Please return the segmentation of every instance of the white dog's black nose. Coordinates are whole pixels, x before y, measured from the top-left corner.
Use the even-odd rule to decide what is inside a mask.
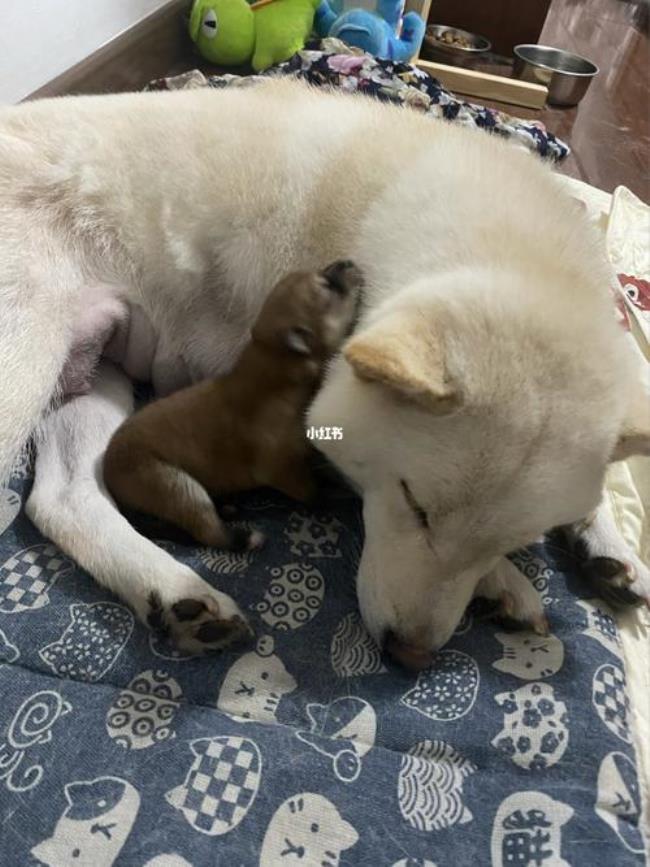
[[[388,656],[396,662],[411,671],[420,671],[426,669],[432,664],[434,655],[431,649],[418,646],[410,643],[396,636],[393,632],[389,631],[386,635],[384,645],[384,649]]]

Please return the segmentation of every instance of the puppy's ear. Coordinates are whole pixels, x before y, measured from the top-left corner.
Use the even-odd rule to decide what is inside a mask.
[[[414,311],[408,310],[386,317],[350,339],[344,348],[343,354],[357,376],[363,380],[383,385],[396,395],[413,402],[437,414],[443,415],[450,413],[462,405],[463,397],[460,387],[450,376],[446,367],[443,346],[431,323]]]
[[[305,356],[310,355],[312,351],[312,345],[313,333],[307,328],[301,326],[297,326],[290,329],[286,332],[285,339],[286,346],[293,352]]]
[[[613,462],[624,460],[635,455],[643,455],[650,456],[650,395],[639,381],[632,390],[631,405],[624,420],[623,427],[613,454],[611,460]]]

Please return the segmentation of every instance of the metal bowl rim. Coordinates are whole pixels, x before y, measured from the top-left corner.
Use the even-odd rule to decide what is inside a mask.
[[[579,78],[591,78],[598,74],[600,70],[597,64],[585,57],[556,47],[538,44],[527,43],[517,45],[513,48],[513,52],[518,59],[533,66],[545,69],[562,75],[573,76]],[[575,59],[590,65],[594,70],[590,72],[574,72],[567,70],[563,70],[551,65],[522,56],[518,49],[525,49],[526,48],[541,49],[556,52],[563,54],[567,57]]]
[[[434,39],[435,42],[448,50],[469,53],[483,53],[491,50],[492,46],[490,40],[480,34],[475,33],[451,26],[440,24],[429,24],[426,29],[425,35],[433,39],[433,37],[429,35],[429,31],[435,28],[441,28],[444,32],[448,31],[470,37],[477,40],[481,40],[484,44],[483,46],[472,46],[468,48],[456,45],[446,43],[442,43]]]

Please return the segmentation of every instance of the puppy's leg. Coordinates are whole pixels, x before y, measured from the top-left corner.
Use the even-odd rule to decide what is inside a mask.
[[[500,605],[496,616],[506,621],[514,621],[519,624],[529,625],[536,634],[545,635],[549,633],[549,626],[544,611],[543,603],[539,594],[528,580],[508,558],[501,558],[491,572],[480,581],[475,592],[475,596],[499,601]]]
[[[609,501],[605,496],[593,514],[583,521],[566,528],[570,539],[578,551],[588,558],[583,566],[583,572],[594,588],[598,595],[614,607],[620,607],[638,604],[644,600],[650,608],[650,570],[622,537],[615,522]]]
[[[100,460],[111,436],[132,409],[131,385],[127,378],[113,366],[105,362],[100,365],[91,393],[68,402],[49,415],[44,426],[44,438],[38,449],[35,483],[26,506],[27,513],[39,529],[82,566],[101,584],[123,598],[135,611],[141,620],[154,627],[168,630],[179,647],[190,652],[199,652],[220,647],[249,634],[250,630],[236,604],[230,597],[216,590],[190,569],[135,531],[116,508],[103,483]]]
[[[250,550],[260,545],[263,540],[262,533],[240,529],[231,531],[222,522],[208,493],[200,483],[184,471],[160,460],[149,452],[145,442],[131,441],[128,427],[111,442],[104,458],[104,479],[108,489],[118,503],[138,511],[158,517],[181,528],[202,544],[232,550]]]
[[[269,479],[268,484],[291,498],[303,502],[308,502],[316,496],[316,483],[306,460],[301,454],[290,458],[273,468]]]

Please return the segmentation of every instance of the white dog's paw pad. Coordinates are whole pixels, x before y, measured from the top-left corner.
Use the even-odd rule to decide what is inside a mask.
[[[189,597],[180,599],[168,606],[163,605],[159,596],[153,592],[149,598],[149,611],[147,622],[154,631],[167,635],[176,646],[185,653],[198,654],[220,649],[236,642],[251,638],[252,631],[244,619],[238,613],[228,617],[223,616],[217,602],[209,597],[195,598]]]
[[[599,596],[614,608],[620,608],[640,604],[643,600],[643,596],[636,591],[644,588],[637,586],[641,583],[635,580],[636,576],[635,570],[628,564],[614,558],[606,556],[591,557],[583,566],[584,573]],[[650,597],[650,587],[647,593]]]

